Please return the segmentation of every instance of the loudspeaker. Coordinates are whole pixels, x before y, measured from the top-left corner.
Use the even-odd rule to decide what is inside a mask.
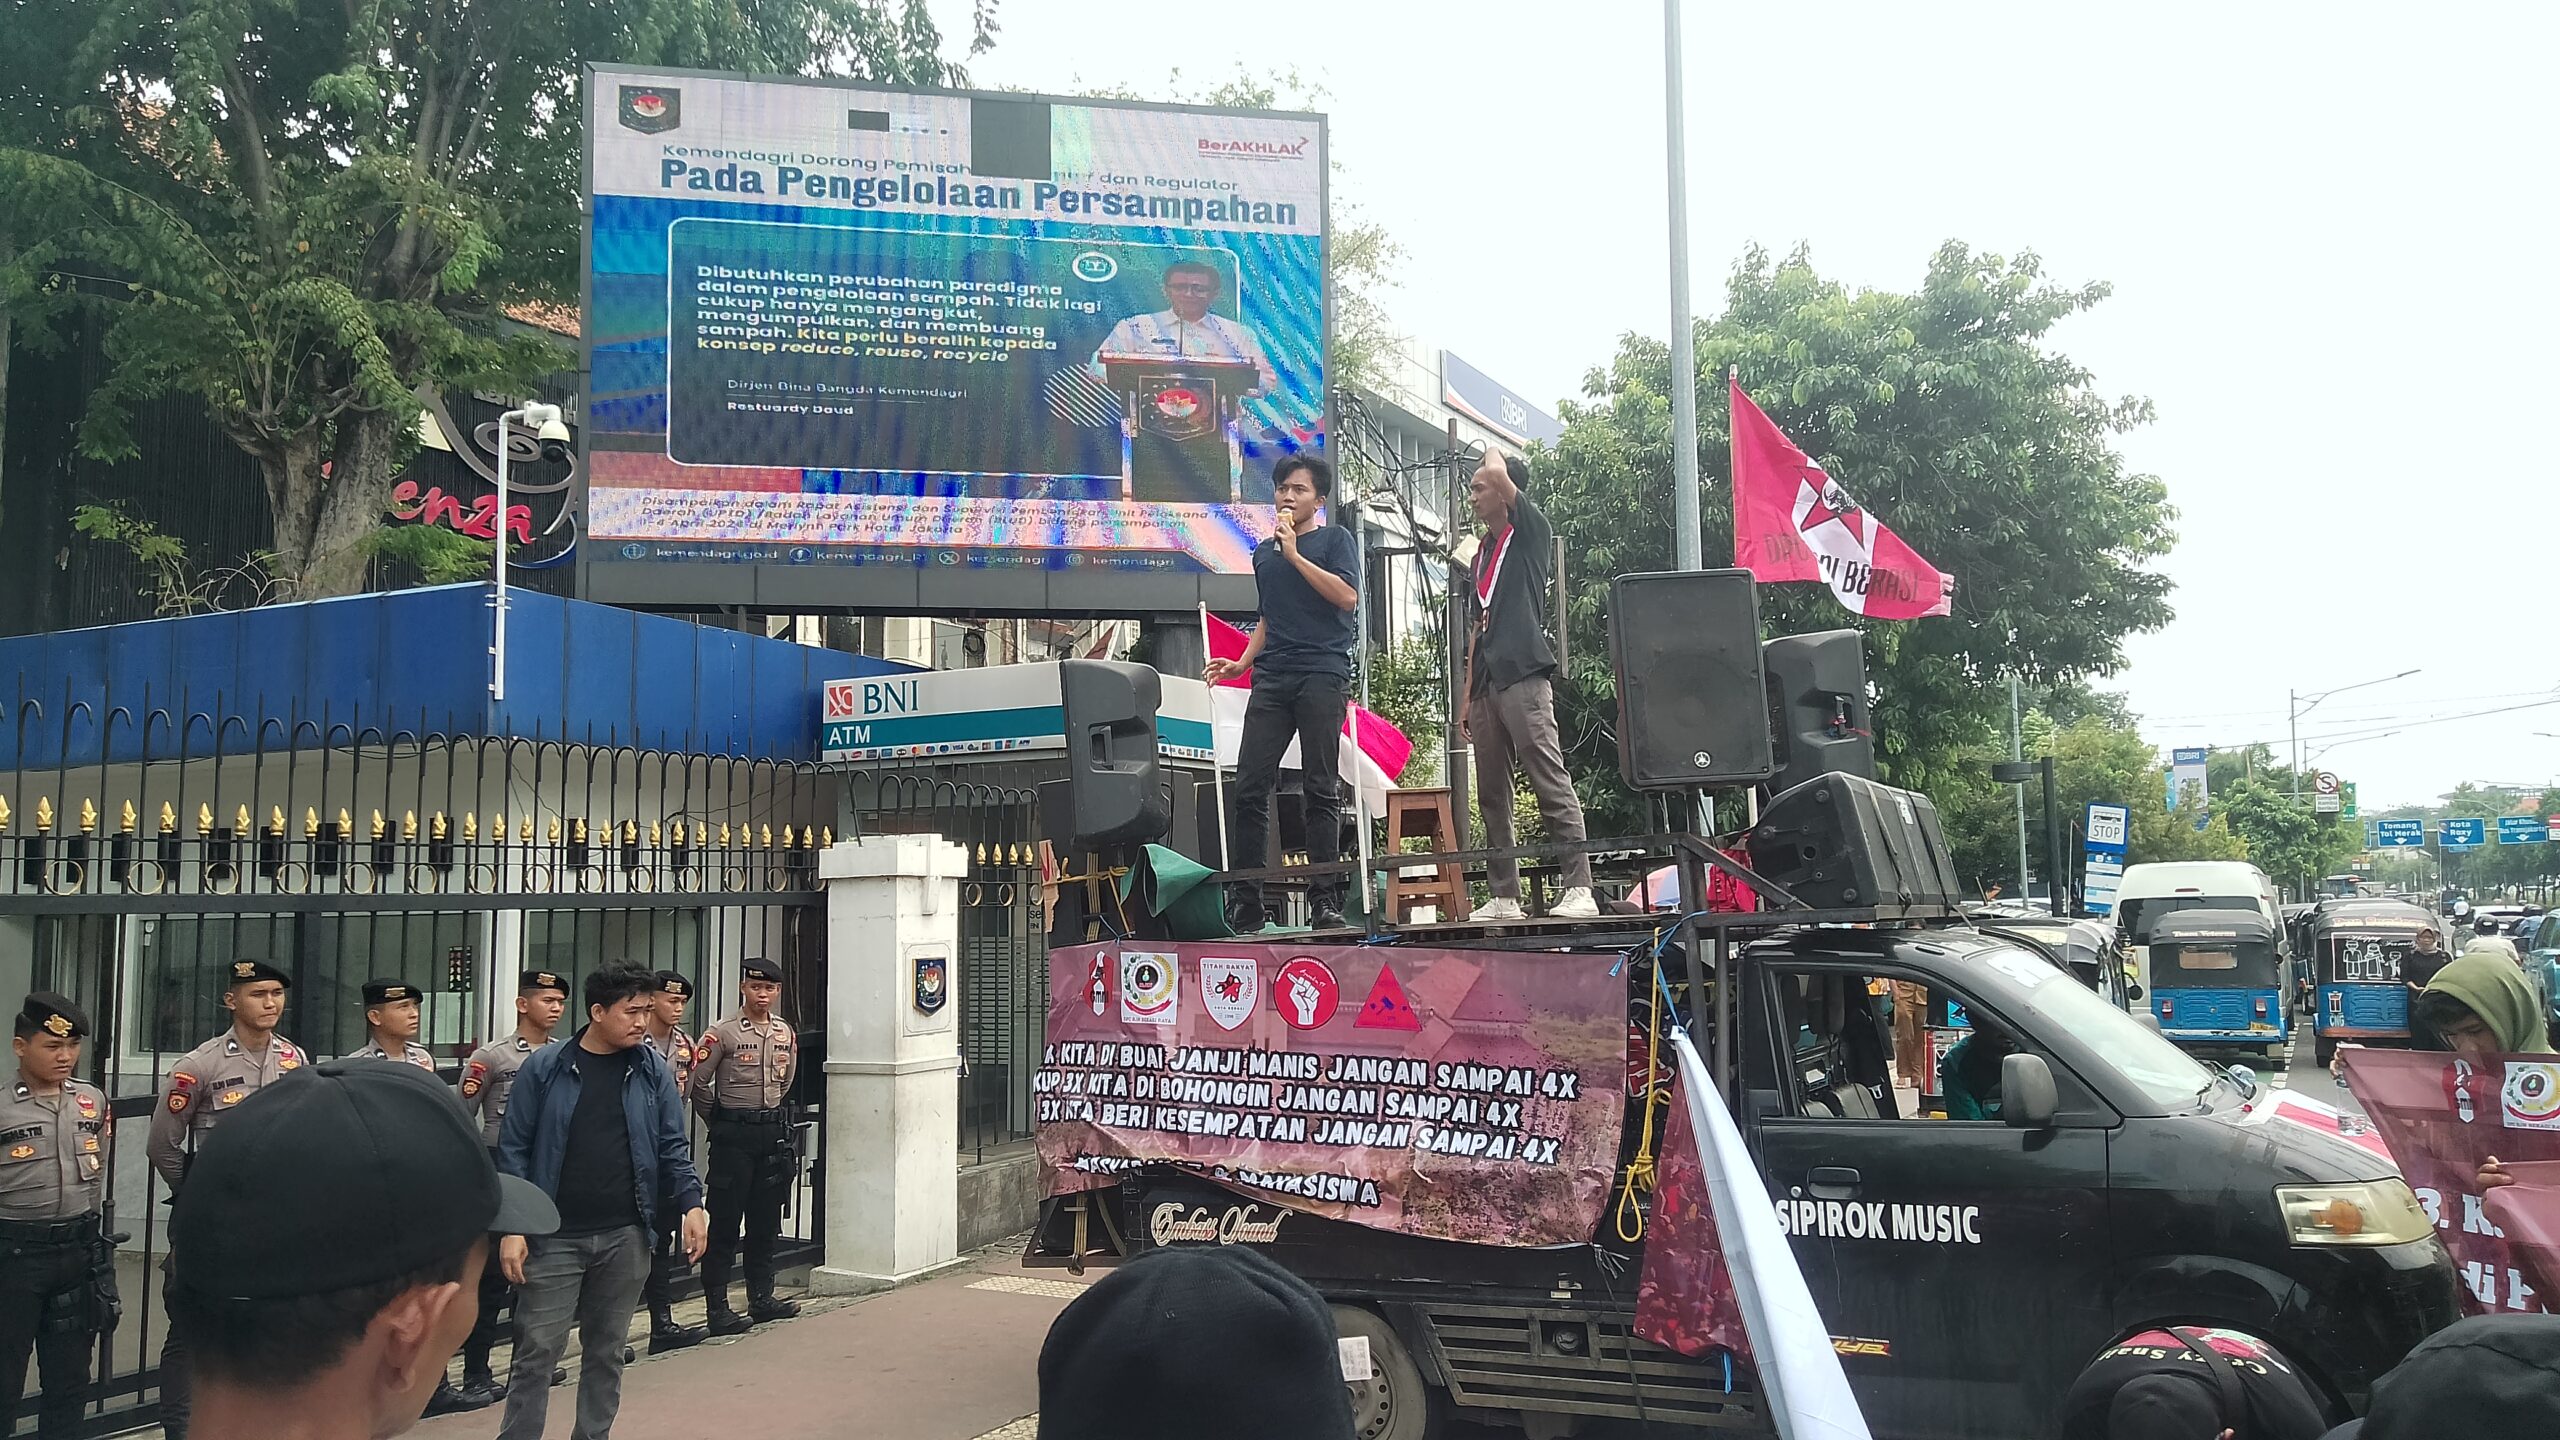
[[[1621,774],[1637,789],[1675,789],[1764,779],[1773,765],[1754,582],[1746,569],[1620,575],[1612,582],[1610,640],[1618,687]]]
[[[1875,769],[1862,636],[1855,630],[1841,629],[1772,639],[1762,646],[1776,771],[1771,788],[1781,792],[1822,774],[1850,774],[1873,781]]]
[[[1164,836],[1171,817],[1158,755],[1157,714],[1160,703],[1160,678],[1153,668],[1128,662],[1065,660],[1058,667],[1070,787],[1071,837],[1077,850],[1149,842]]]
[[[1863,909],[1873,907],[1905,913],[1953,913],[1963,898],[1936,809],[1927,797],[1852,775],[1827,773],[1784,791],[1770,801],[1747,839],[1748,863],[1756,871],[1817,909]]]

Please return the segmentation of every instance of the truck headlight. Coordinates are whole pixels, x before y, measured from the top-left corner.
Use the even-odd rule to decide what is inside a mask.
[[[2414,1242],[2434,1235],[2433,1225],[2404,1179],[2391,1178],[2363,1182],[2277,1187],[2275,1193],[2293,1245],[2380,1246]]]

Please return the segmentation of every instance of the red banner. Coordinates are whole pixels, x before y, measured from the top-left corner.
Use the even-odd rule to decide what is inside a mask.
[[[2463,1283],[2466,1310],[2473,1314],[2551,1311],[2560,1292],[2552,1247],[2560,1232],[2560,1186],[2560,1130],[2560,1056],[2475,1056],[2355,1046],[2340,1052],[2349,1086],[2365,1108],[2450,1251]],[[2483,1162],[2495,1155],[2519,1183],[2485,1190],[2476,1181]]]
[[[1657,1185],[1647,1226],[1633,1330],[1641,1338],[1695,1358],[1718,1348],[1748,1359],[1752,1352],[1711,1207],[1701,1141],[1692,1128],[1689,1105],[1675,1084],[1670,1093],[1666,1130],[1661,1143]]]
[[[1594,1236],[1620,1151],[1628,1012],[1625,979],[1610,972],[1617,957],[1366,946],[1121,942],[1053,950],[1047,1040],[1036,1080],[1037,1142],[1052,1195],[1099,1187],[1146,1163],[1170,1163],[1307,1213],[1433,1238],[1522,1246],[1584,1243]]]
[[[1751,401],[1735,379],[1729,382],[1736,566],[1750,570],[1759,582],[1816,581],[1826,583],[1846,609],[1867,617],[1901,620],[1950,614],[1953,583],[1833,480]]]

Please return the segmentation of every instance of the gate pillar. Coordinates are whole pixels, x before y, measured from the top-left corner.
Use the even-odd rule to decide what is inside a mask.
[[[841,841],[818,857],[827,917],[828,997],[825,1104],[823,1261],[811,1278],[819,1293],[857,1293],[889,1287],[956,1263],[958,1250],[959,1008],[956,999],[960,890],[968,865],[968,850],[934,835],[879,835]]]

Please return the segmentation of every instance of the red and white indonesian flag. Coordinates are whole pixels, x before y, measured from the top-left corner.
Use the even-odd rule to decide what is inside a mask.
[[[1737,378],[1730,380],[1735,562],[1761,582],[1822,581],[1851,612],[1873,618],[1898,620],[1950,614],[1953,579],[1924,560],[1797,447],[1744,393]]]
[[[1412,744],[1397,726],[1354,702],[1347,709],[1343,733],[1346,741],[1337,750],[1337,767],[1345,785],[1356,786],[1366,815],[1378,815],[1384,812],[1386,792],[1394,789],[1411,756]],[[1251,672],[1246,671],[1210,687],[1218,764],[1229,769],[1237,764]],[[1206,617],[1211,658],[1240,659],[1249,645],[1249,635],[1212,615]],[[1281,760],[1284,768],[1302,768],[1295,738]]]

